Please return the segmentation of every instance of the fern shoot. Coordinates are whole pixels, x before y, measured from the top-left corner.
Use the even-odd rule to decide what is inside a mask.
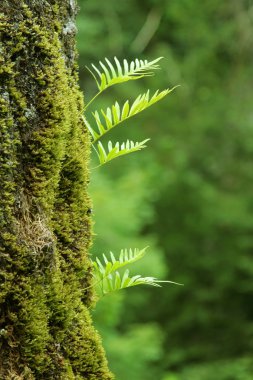
[[[141,150],[146,147],[146,143],[149,139],[148,138],[140,142],[134,142],[128,139],[122,143],[109,141],[106,146],[99,140],[117,126],[123,122],[148,108],[164,98],[176,88],[161,90],[156,90],[151,97],[149,90],[143,94],[139,94],[132,102],[127,100],[121,105],[116,101],[110,106],[99,111],[95,110],[92,114],[95,127],[89,123],[87,119],[83,116],[83,120],[91,136],[91,143],[97,155],[99,163],[96,167],[102,166],[116,158]],[[154,277],[143,277],[140,275],[131,276],[129,269],[122,270],[123,267],[133,264],[145,256],[147,247],[141,250],[137,249],[121,250],[118,260],[111,251],[109,257],[103,255],[103,259],[96,258],[93,262],[93,267],[94,285],[102,296],[111,292],[122,289],[139,285],[149,285],[159,287],[162,282],[177,284],[171,281],[161,281]],[[85,109],[87,118],[89,119],[87,112],[89,105],[105,90],[111,86],[153,75],[155,70],[159,69],[159,61],[163,58],[161,57],[151,61],[135,59],[129,63],[125,58],[122,63],[115,57],[113,63],[106,58],[104,62],[100,61],[98,66],[91,64],[92,68],[88,69],[94,78],[98,87],[98,91],[95,95],[88,103]]]
[[[107,107],[107,110],[105,111],[101,108],[100,112],[96,111],[92,113],[98,128],[98,133],[94,129],[90,129],[93,139],[93,143],[95,142],[103,136],[113,128],[121,123],[126,120],[143,111],[149,107],[162,99],[172,91],[175,89],[174,88],[170,89],[167,89],[160,92],[157,90],[151,98],[149,89],[146,93],[138,95],[138,96],[130,106],[128,99],[121,107],[117,101],[110,107]]]
[[[134,250],[130,249],[122,249],[117,260],[114,255],[111,251],[109,258],[103,254],[103,260],[96,258],[93,264],[94,287],[96,286],[98,294],[102,296],[112,292],[126,288],[135,286],[140,285],[148,285],[157,287],[161,287],[160,283],[170,283],[180,285],[182,285],[175,282],[166,280],[162,281],[150,276],[146,277],[139,275],[130,276],[130,272],[129,269],[125,269],[121,274],[120,269],[128,265],[130,265],[141,259],[145,256],[147,247],[143,248],[145,249],[140,250],[136,248]]]
[[[114,142],[109,142],[107,150],[101,142],[96,142],[111,130],[123,122],[148,108],[164,98],[175,89],[175,87],[161,91],[157,90],[151,97],[149,89],[145,94],[139,94],[133,102],[126,100],[121,106],[116,100],[112,106],[108,106],[105,110],[101,109],[100,111],[96,110],[92,113],[94,123],[97,127],[93,127],[83,116],[84,121],[91,136],[92,144],[97,154],[99,161],[97,167],[107,163],[112,160],[121,156],[135,152],[144,148],[146,142],[150,139],[146,139],[140,142],[135,143],[129,140],[124,143]],[[88,69],[94,78],[96,82],[99,92],[87,103],[86,110],[93,101],[106,89],[111,86],[132,80],[136,80],[148,76],[153,75],[155,70],[160,68],[158,62],[163,58],[161,57],[151,61],[135,59],[129,63],[125,58],[122,63],[115,57],[113,64],[109,59],[105,58],[105,62],[100,61],[98,66],[91,64],[92,68]],[[85,116],[89,119],[89,114]]]
[[[125,58],[121,64],[117,58],[118,57],[114,57],[114,64],[109,59],[105,58],[105,62],[99,61],[100,68],[92,64],[92,69],[86,67],[90,72],[95,80],[99,91],[90,101],[86,106],[86,110],[90,104],[94,101],[97,96],[101,94],[104,90],[113,85],[122,83],[131,80],[135,80],[148,76],[153,75],[153,70],[159,69],[159,65],[157,64],[162,58],[162,56],[152,61],[143,60],[135,59],[129,63]]]

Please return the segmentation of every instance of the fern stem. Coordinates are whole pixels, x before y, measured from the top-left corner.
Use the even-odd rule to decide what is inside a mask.
[[[102,92],[103,91],[99,91],[86,105],[84,109],[85,112],[90,105]]]

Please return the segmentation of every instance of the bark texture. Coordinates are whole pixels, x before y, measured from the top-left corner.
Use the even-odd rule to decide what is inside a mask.
[[[76,4],[74,0],[1,0],[0,16],[1,45],[0,50],[0,82],[1,86],[0,109],[0,299],[0,380],[18,379],[107,380],[111,379],[99,337],[93,327],[88,308],[91,304],[93,295],[88,289],[91,278],[88,251],[91,239],[90,224],[90,200],[87,194],[89,175],[87,167],[89,156],[89,138],[81,117],[83,110],[83,100],[78,85],[75,45],[75,26]]]

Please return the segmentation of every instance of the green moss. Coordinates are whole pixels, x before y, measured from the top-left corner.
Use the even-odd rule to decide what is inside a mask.
[[[0,25],[4,43],[1,52],[0,81],[3,89],[0,100],[1,129],[0,134],[0,176],[1,186],[0,209],[0,378],[7,379],[51,380],[95,379],[108,380],[113,378],[108,370],[100,339],[92,324],[88,309],[94,298],[91,289],[84,291],[90,284],[90,260],[88,254],[91,238],[90,216],[87,210],[91,207],[86,185],[89,181],[88,164],[90,151],[89,138],[82,122],[83,99],[77,84],[78,80],[74,46],[75,34],[64,33],[64,25],[73,21],[75,10],[69,8],[69,1],[51,1],[52,5],[45,8],[39,2],[29,1],[7,1],[3,5],[4,12]]]

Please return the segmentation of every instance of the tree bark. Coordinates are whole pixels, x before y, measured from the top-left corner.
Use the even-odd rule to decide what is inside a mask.
[[[91,280],[91,267],[88,251],[91,242],[90,201],[87,191],[88,182],[89,138],[81,117],[84,108],[82,95],[78,86],[75,40],[76,29],[75,25],[76,5],[75,0],[0,0],[0,28],[1,36],[0,59],[0,81],[1,87],[0,110],[0,319],[0,379],[17,379],[108,380],[112,378],[109,371],[100,339],[93,327],[88,309],[94,300],[90,286]]]

